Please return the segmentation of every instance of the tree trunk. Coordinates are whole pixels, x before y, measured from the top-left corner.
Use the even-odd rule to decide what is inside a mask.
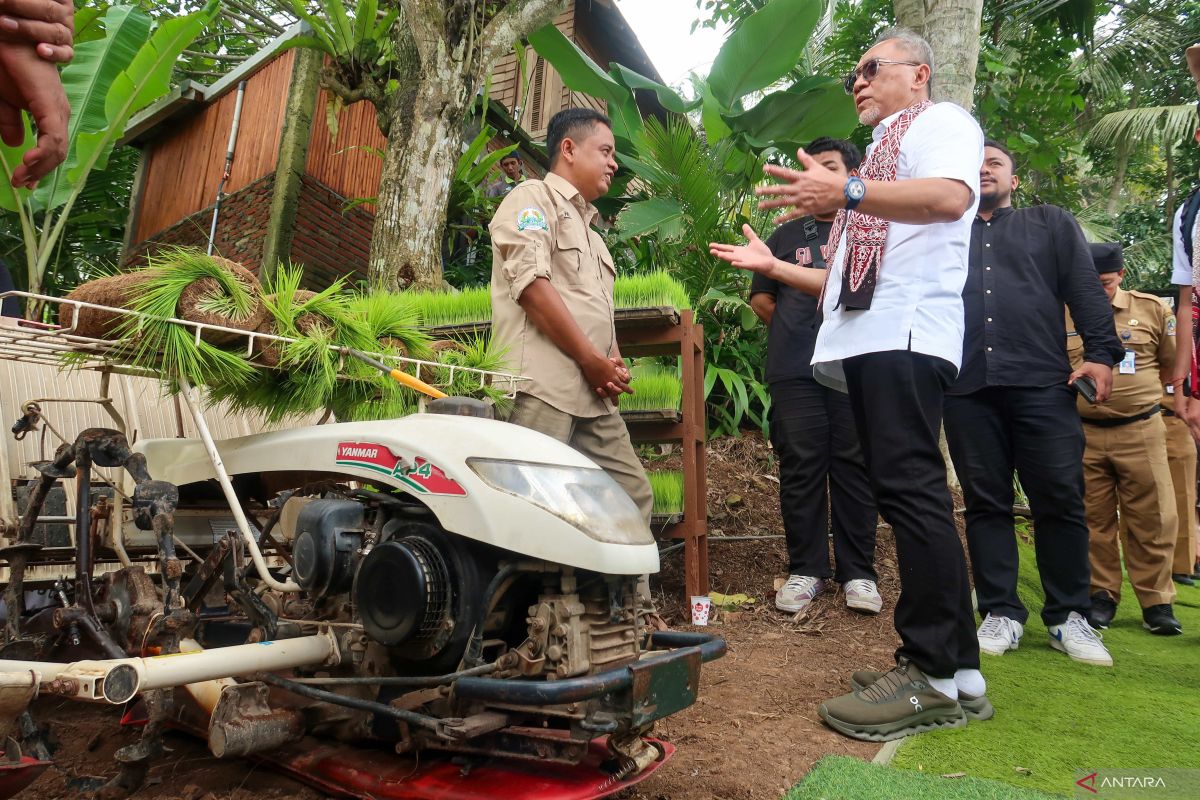
[[[448,60],[440,69],[431,69],[422,78],[411,104],[398,104],[393,110],[373,227],[368,277],[372,286],[387,289],[442,289],[442,248],[450,186],[461,149],[469,98],[462,65]]]
[[[463,144],[464,128],[475,92],[494,63],[527,35],[549,23],[566,5],[568,0],[507,0],[485,24],[489,11],[483,0],[399,0],[404,13],[393,33],[401,95],[376,105],[387,141],[374,222],[368,276],[373,287],[439,289],[443,286],[442,250],[449,192]]]
[[[1110,188],[1105,210],[1108,216],[1115,217],[1120,209],[1120,200],[1126,178],[1132,148],[1128,139],[1123,138],[1118,145],[1116,156],[1116,163],[1113,180]]]
[[[935,68],[931,91],[932,98],[937,101],[951,101],[970,111],[973,106],[973,95],[978,57],[983,0],[894,0],[893,5],[897,22],[912,29],[927,39],[934,53]]]

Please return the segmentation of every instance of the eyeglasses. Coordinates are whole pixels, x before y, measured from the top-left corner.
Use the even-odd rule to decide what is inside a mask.
[[[860,75],[870,84],[877,76],[881,65],[897,65],[922,66],[916,62],[874,58],[864,63],[861,68],[857,68],[848,74],[844,81],[844,89],[847,95],[852,95],[854,87]]]

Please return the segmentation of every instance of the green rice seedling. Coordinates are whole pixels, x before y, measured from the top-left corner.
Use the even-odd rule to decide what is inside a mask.
[[[490,289],[486,287],[469,287],[457,292],[408,292],[421,316],[421,324],[426,327],[434,327],[486,322],[492,319]]]
[[[218,383],[235,386],[245,384],[253,374],[253,367],[238,353],[222,349],[205,338],[198,338],[194,329],[166,321],[180,316],[217,322],[227,319],[231,324],[248,323],[258,311],[260,301],[255,286],[248,286],[227,268],[198,250],[174,248],[152,259],[148,268],[141,273],[146,278],[138,283],[137,295],[129,300],[129,308],[147,316],[121,322],[120,335],[136,341],[131,360],[135,365],[161,372],[174,386],[181,377],[193,385]],[[181,301],[196,282],[205,279],[215,281],[219,290],[198,299],[193,308],[181,309]]]
[[[647,477],[651,485],[653,496],[653,514],[678,514],[684,511],[684,483],[682,471],[676,470],[647,471]]]
[[[463,367],[479,370],[498,372],[507,371],[506,350],[493,342],[490,337],[478,336],[466,338],[458,342],[458,347],[443,350],[438,361],[448,366]],[[449,395],[491,400],[501,414],[507,411],[511,405],[511,400],[505,396],[508,387],[497,387],[478,373],[454,370],[451,377],[451,370],[443,368],[435,371],[434,382]]]
[[[680,310],[693,308],[685,287],[674,278],[664,271],[649,272],[620,276],[616,279],[614,287],[614,300],[616,308],[673,307]]]
[[[676,369],[651,363],[635,365],[631,370],[632,378],[630,385],[634,393],[620,397],[620,409],[624,411],[665,410],[679,410],[681,405],[682,383]]]
[[[363,294],[354,295],[348,303],[348,312],[365,323],[371,337],[378,343],[372,350],[389,354],[393,351],[417,359],[427,359],[430,355],[430,336],[421,329],[421,312],[413,298],[413,294],[373,290]]]

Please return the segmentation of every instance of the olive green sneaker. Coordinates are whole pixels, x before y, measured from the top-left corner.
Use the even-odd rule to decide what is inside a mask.
[[[965,715],[968,720],[984,721],[991,719],[994,715],[994,708],[985,694],[978,696],[974,696],[964,692],[960,689],[958,695],[958,701]],[[875,682],[886,673],[882,671],[864,670],[854,672],[851,677],[852,688],[856,691],[860,691]]]
[[[819,715],[832,728],[850,737],[870,741],[887,741],[935,729],[964,727],[967,721],[960,703],[935,690],[923,672],[906,659],[901,659],[896,668],[884,674],[867,687],[827,701],[820,706]]]

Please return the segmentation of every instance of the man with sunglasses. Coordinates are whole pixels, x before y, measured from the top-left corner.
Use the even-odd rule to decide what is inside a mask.
[[[896,667],[886,672],[858,672],[852,678],[856,691],[822,703],[820,715],[831,727],[851,737],[880,742],[935,728],[962,727],[968,718],[987,719],[994,713],[985,695],[965,561],[956,530],[944,463],[938,445],[944,391],[956,376],[962,353],[965,318],[961,294],[966,277],[971,224],[978,201],[983,138],[979,125],[961,107],[928,99],[934,58],[927,42],[910,30],[893,28],[879,37],[846,81],[862,124],[874,127],[872,144],[858,174],[843,179],[800,150],[801,172],[772,165],[764,169],[784,183],[759,189],[762,208],[794,207],[776,222],[840,208],[829,243],[834,250],[822,299],[823,319],[812,359],[817,380],[848,391],[877,506],[894,531],[901,583],[894,621],[901,640]],[[766,276],[802,288],[813,282],[812,271],[784,270],[769,264]]]

